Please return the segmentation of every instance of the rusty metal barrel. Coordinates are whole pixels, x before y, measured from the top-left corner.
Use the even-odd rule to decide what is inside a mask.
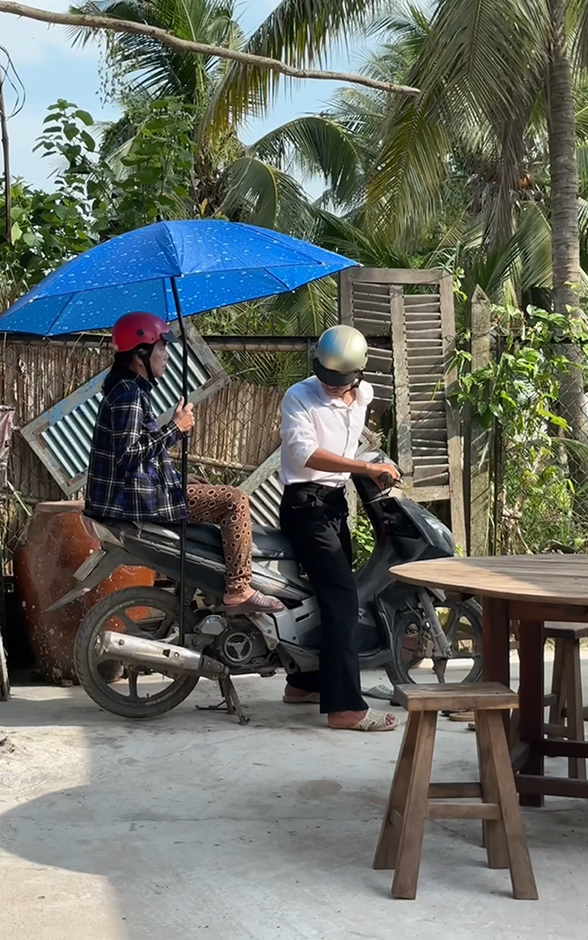
[[[47,608],[76,585],[73,575],[93,550],[100,548],[98,542],[92,539],[82,524],[81,514],[83,507],[82,502],[65,501],[39,503],[24,529],[14,556],[15,587],[22,605],[23,620],[31,648],[43,680],[59,685],[77,681],[73,661],[74,642],[79,625],[86,614],[99,600],[123,588],[137,586],[153,586],[154,574],[150,569],[135,567],[120,567],[96,588],[80,598],[52,613],[47,613]]]

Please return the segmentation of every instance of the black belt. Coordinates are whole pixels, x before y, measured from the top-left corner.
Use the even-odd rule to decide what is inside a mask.
[[[343,493],[345,490],[345,485],[330,486],[313,481],[309,481],[307,482],[303,482],[284,485],[284,492],[286,494],[296,492],[305,489],[309,489],[317,493],[322,498],[330,494],[339,492]]]

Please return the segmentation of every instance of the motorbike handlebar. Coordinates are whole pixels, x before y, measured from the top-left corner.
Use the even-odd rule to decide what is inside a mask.
[[[378,476],[378,481],[381,487],[385,489],[393,487],[395,482],[391,474],[386,471]]]

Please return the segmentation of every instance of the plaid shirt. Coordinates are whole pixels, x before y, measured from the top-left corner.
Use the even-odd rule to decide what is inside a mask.
[[[95,517],[164,523],[176,523],[186,516],[186,510],[180,479],[167,450],[181,439],[182,433],[173,421],[158,429],[151,403],[149,382],[129,370],[106,392],[99,409],[90,456],[86,494],[86,510]]]

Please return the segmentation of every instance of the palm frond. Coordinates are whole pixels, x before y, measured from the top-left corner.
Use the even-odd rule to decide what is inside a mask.
[[[415,263],[415,257],[395,246],[386,232],[374,230],[364,217],[356,220],[340,218],[324,211],[317,211],[316,240],[326,248],[340,253],[357,261],[366,266],[385,268],[406,268]]]
[[[582,142],[578,144],[576,149],[579,181],[579,191],[584,198],[588,198],[588,142]]]
[[[415,231],[420,231],[434,215],[442,185],[447,178],[449,171],[450,138],[442,122],[427,113],[427,102],[411,102],[402,103],[388,118],[384,125],[382,147],[375,164],[376,168],[369,186],[370,204],[374,210],[379,209],[382,221],[392,238],[403,238],[410,242]]]
[[[447,174],[449,153],[472,127],[484,128],[494,137],[494,148],[503,150],[504,160],[508,165],[500,185],[503,206],[510,191],[514,168],[521,150],[521,132],[524,122],[513,115],[512,90],[517,89],[517,112],[530,113],[537,96],[548,38],[548,25],[544,0],[443,0],[438,5],[419,59],[405,80],[420,87],[423,92],[419,101],[399,101],[388,115],[380,157],[371,187],[372,201],[379,202],[387,218],[412,218],[415,211],[423,217],[435,206],[440,188]],[[498,216],[503,235],[505,209]]]
[[[456,89],[486,115],[496,115],[499,109],[506,115],[512,110],[511,92],[513,88],[524,89],[528,83],[529,66],[535,70],[537,60],[544,62],[549,43],[550,31],[547,3],[543,0],[444,0],[438,5],[423,53],[423,65],[426,69],[426,88],[440,87],[446,94]]]
[[[124,80],[153,97],[177,96],[190,103],[199,103],[203,110],[208,104],[212,81],[219,69],[217,59],[205,56],[179,53],[144,35],[118,34],[108,39],[108,56],[114,67],[119,69]],[[78,12],[93,13],[150,24],[174,33],[178,37],[212,44],[239,47],[244,43],[243,35],[235,19],[235,0],[107,0],[103,3],[92,1],[78,8]],[[80,37],[74,33],[74,43]]]
[[[519,270],[518,278],[522,291],[528,291],[537,288],[550,288],[552,280],[551,227],[542,207],[538,204],[530,202],[526,204],[520,212],[520,219],[515,236],[519,254],[518,265]]]
[[[236,160],[228,169],[226,173],[227,195],[220,211],[230,217],[268,228],[274,228],[296,236],[306,234],[311,223],[309,202],[300,184],[278,169],[252,155],[248,155]]]
[[[586,106],[577,111],[575,116],[577,133],[582,139],[586,139],[588,136],[588,106]]]
[[[283,0],[250,38],[245,47],[246,52],[279,59],[289,65],[300,67],[324,64],[327,52],[333,49],[337,41],[349,42],[357,28],[362,27],[379,7],[382,0]],[[210,125],[217,128],[239,123],[247,115],[265,115],[284,79],[278,73],[233,62],[226,70],[224,77],[216,90],[208,115]]]
[[[338,310],[337,297],[338,293],[336,281],[332,278],[326,278],[309,284],[293,293],[279,295],[271,301],[272,309],[281,319],[284,325],[284,332],[302,336],[317,337],[327,328],[336,324]]]
[[[588,65],[588,4],[583,0],[571,0],[569,7],[569,12],[572,23],[572,33],[573,37],[572,54],[572,60],[577,70],[587,69]]]
[[[583,271],[588,271],[588,200],[581,198],[579,200],[579,224],[580,246],[580,258]]]
[[[314,175],[322,177],[333,198],[342,204],[350,203],[361,195],[362,179],[359,153],[353,138],[342,125],[327,115],[315,115],[297,119],[271,131],[253,145],[250,150],[262,160],[271,163],[286,172],[297,174],[304,179]]]
[[[366,25],[365,32],[367,36],[376,36],[385,43],[384,51],[379,47],[374,56],[368,59],[367,73],[378,75],[380,71],[378,59],[382,58],[388,62],[392,61],[401,66],[412,65],[422,53],[423,45],[429,33],[437,4],[436,0],[419,4],[408,2],[392,5],[392,11],[387,4],[382,12],[374,16],[371,22]],[[371,70],[371,66],[375,67],[375,74]]]

